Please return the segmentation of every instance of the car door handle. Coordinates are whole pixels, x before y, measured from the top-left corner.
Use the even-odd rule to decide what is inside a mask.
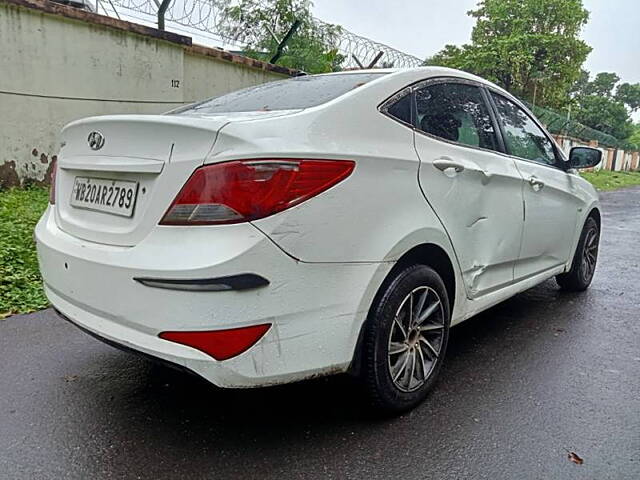
[[[543,182],[536,177],[535,176],[531,176],[529,180],[529,183],[533,189],[537,191],[541,189],[545,186],[544,182]]]
[[[464,171],[465,167],[460,163],[456,162],[449,158],[440,158],[433,161],[434,166],[441,171],[444,171],[448,169],[454,169],[456,173],[460,173],[460,172]]]

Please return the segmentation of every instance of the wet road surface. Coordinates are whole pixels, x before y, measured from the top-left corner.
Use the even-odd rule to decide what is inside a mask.
[[[50,310],[0,321],[0,478],[14,479],[29,478],[273,478],[606,479],[639,479],[640,471],[640,188],[603,194],[604,225],[598,269],[591,289],[582,294],[561,294],[552,280],[526,292],[453,329],[441,378],[426,403],[398,419],[373,420],[360,408],[357,392],[347,378],[338,377],[275,388],[245,391],[221,391],[196,378],[112,349],[57,318]],[[578,466],[567,459],[567,451],[576,452],[585,462]]]

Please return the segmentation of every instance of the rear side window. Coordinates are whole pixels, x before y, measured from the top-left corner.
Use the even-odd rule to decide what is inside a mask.
[[[210,99],[195,105],[191,105],[170,113],[174,114],[206,114],[301,109],[308,108],[323,104],[386,74],[384,73],[348,73],[297,77],[281,81],[271,82],[241,90]]]
[[[408,93],[402,97],[386,108],[386,113],[391,116],[401,121],[410,125],[412,124],[411,115],[411,101],[412,97],[410,93]]]
[[[417,119],[420,130],[440,138],[470,146],[493,150],[498,150],[496,134],[489,111],[479,88],[475,86],[459,83],[438,83],[421,88],[416,91]]]
[[[492,93],[492,96],[496,104],[499,120],[503,126],[505,134],[505,142],[508,152],[512,155],[539,163],[549,165],[555,165],[556,161],[555,150],[552,143],[545,134],[525,111],[514,103],[499,95]]]

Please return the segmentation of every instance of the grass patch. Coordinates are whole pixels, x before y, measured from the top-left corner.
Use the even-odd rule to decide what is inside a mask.
[[[581,176],[582,176],[596,187],[596,189],[601,191],[614,190],[620,188],[636,185],[640,185],[640,172],[629,172],[619,171],[621,172],[600,170],[601,171],[589,172],[581,172]]]
[[[16,189],[0,190],[0,319],[15,313],[26,313],[47,307],[48,303],[43,290],[33,238],[33,232],[35,225],[48,204],[48,188],[33,187],[26,189]]]

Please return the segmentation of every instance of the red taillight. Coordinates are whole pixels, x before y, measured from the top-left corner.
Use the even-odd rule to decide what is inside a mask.
[[[354,161],[336,160],[305,160],[300,159],[274,160],[262,160],[235,161],[205,166],[196,170],[181,190],[164,216],[160,223],[164,225],[203,225],[236,223],[254,220],[268,216],[296,205],[324,191],[349,176],[355,165]]]
[[[192,347],[201,351],[220,361],[228,359],[243,353],[256,343],[267,332],[271,325],[269,324],[262,324],[248,327],[211,331],[195,331],[187,332],[183,331],[163,332],[159,334],[160,338]]]
[[[55,188],[56,178],[57,160],[53,159],[55,160],[52,161],[51,172],[49,203],[53,205],[55,204]]]

